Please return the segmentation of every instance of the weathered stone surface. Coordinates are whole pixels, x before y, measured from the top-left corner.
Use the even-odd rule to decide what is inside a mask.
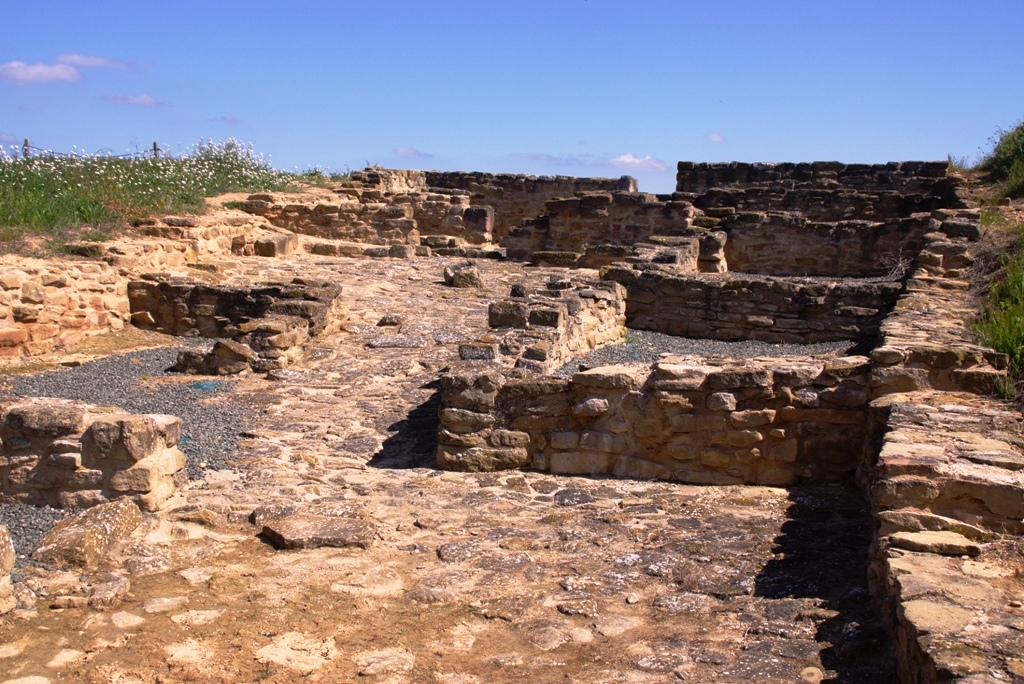
[[[324,546],[333,547],[351,547],[368,548],[373,544],[376,532],[376,525],[371,521],[330,516],[297,513],[285,517],[265,521],[261,534],[277,548],[286,549],[310,549]]]
[[[69,565],[86,568],[94,568],[114,545],[136,529],[143,521],[142,515],[137,505],[129,499],[119,499],[92,508],[59,521],[43,540],[31,556],[35,561],[62,566]]]
[[[965,555],[975,557],[981,554],[981,546],[977,543],[960,534],[949,531],[924,531],[920,532],[898,532],[890,536],[892,544],[898,547],[915,551],[957,556]]]

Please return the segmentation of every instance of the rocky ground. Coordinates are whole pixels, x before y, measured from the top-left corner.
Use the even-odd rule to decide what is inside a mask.
[[[182,396],[182,413],[227,416],[214,427],[185,426],[193,440],[229,427],[238,437],[238,451],[207,458],[190,453],[191,483],[168,511],[148,520],[105,566],[86,574],[28,566],[16,590],[21,607],[0,620],[0,682],[364,681],[373,682],[892,682],[891,650],[867,594],[865,570],[873,523],[858,492],[851,488],[694,487],[652,482],[562,477],[539,473],[462,474],[437,471],[432,463],[440,371],[457,356],[457,345],[485,332],[487,304],[517,283],[538,286],[553,270],[480,262],[486,291],[447,289],[440,280],[445,259],[380,260],[327,259],[305,255],[288,261],[240,259],[225,272],[225,280],[256,281],[307,275],[340,281],[350,316],[343,331],[312,341],[307,360],[289,370],[232,381],[208,395]],[[258,535],[260,522],[284,511],[326,513],[355,531],[345,548],[277,550]],[[140,380],[140,391],[177,397],[195,379],[157,373]],[[87,606],[91,590],[130,581],[129,595],[103,610]],[[401,326],[377,326],[384,316],[401,319]]]

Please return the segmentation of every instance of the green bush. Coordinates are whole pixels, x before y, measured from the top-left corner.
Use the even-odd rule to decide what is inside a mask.
[[[143,155],[123,157],[43,154],[34,157],[17,159],[0,154],[0,239],[9,240],[35,234],[52,234],[62,229],[87,224],[95,227],[92,232],[132,218],[157,213],[197,212],[204,210],[204,197],[229,192],[248,192],[285,189],[292,184],[294,175],[275,171],[263,157],[254,153],[252,147],[229,141],[201,143],[184,154],[156,159]]]
[[[1000,129],[995,137],[992,151],[983,158],[979,166],[983,171],[987,172],[992,180],[1001,184],[1003,193],[1012,197],[1024,196],[1024,121],[1021,121],[1009,130]]]
[[[1024,224],[1013,227],[1018,239],[1003,256],[1002,268],[990,283],[988,295],[981,309],[981,314],[975,324],[975,329],[982,343],[1009,356],[1010,362],[1009,368],[1012,379],[1018,383],[1024,380]]]

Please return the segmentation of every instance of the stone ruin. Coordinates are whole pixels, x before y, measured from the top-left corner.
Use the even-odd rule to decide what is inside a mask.
[[[634,179],[592,179],[366,169],[326,195],[255,193],[238,205],[250,218],[216,229],[195,218],[152,220],[139,230],[167,246],[108,245],[90,278],[68,277],[48,266],[1,274],[0,354],[35,353],[54,340],[115,330],[126,323],[174,335],[218,339],[211,352],[181,351],[178,370],[211,375],[278,371],[302,362],[312,340],[344,324],[342,286],[312,277],[279,282],[227,283],[138,271],[187,264],[202,272],[202,255],[285,258],[300,252],[326,257],[422,260],[431,256],[524,261],[553,270],[543,287],[514,286],[506,297],[488,303],[486,333],[458,343],[458,360],[445,366],[441,379],[435,464],[443,470],[485,472],[521,468],[564,475],[599,475],[694,484],[788,486],[813,483],[856,483],[867,496],[879,526],[871,554],[871,590],[888,611],[903,681],[975,681],[953,655],[957,632],[980,610],[994,626],[1011,624],[1015,617],[966,593],[955,603],[934,598],[948,583],[986,584],[943,561],[942,573],[910,551],[950,559],[981,554],[980,541],[1024,533],[1024,459],[1020,412],[996,398],[1006,379],[1007,358],[971,341],[968,273],[980,217],[945,162],[764,164],[681,164],[674,194],[639,193]],[[168,416],[131,416],[106,408],[33,402],[4,408],[2,478],[4,499],[77,507],[124,496],[148,511],[159,509],[181,475],[180,422]],[[856,353],[832,358],[664,356],[652,365],[616,365],[557,375],[552,371],[596,348],[624,340],[630,328],[722,341],[758,340],[769,344],[850,341]],[[448,286],[480,286],[471,264],[444,274]],[[1004,655],[987,653],[981,668],[1004,667]],[[391,339],[381,346],[417,346],[417,340]],[[79,281],[93,297],[73,292]]]

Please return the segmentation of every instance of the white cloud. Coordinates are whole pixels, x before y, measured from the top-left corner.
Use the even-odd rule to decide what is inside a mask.
[[[47,65],[39,63],[32,65],[17,61],[0,64],[0,81],[18,84],[35,84],[55,82],[73,82],[81,79],[81,73],[71,65],[65,64],[57,64]]]
[[[241,122],[239,118],[233,115],[228,114],[210,119],[211,122],[216,122],[223,123],[229,126],[238,126]]]
[[[68,65],[77,67],[94,68],[100,68],[131,69],[132,65],[129,63],[105,57],[83,55],[75,53],[60,54],[56,60],[56,64]]]
[[[607,164],[614,167],[640,171],[647,171],[664,172],[668,170],[667,165],[661,160],[651,156],[639,157],[630,153],[626,153],[608,160]]]
[[[402,157],[422,159],[434,158],[433,154],[428,153],[421,151],[414,147],[408,146],[401,146],[393,149],[393,153]]]
[[[83,78],[79,68],[103,68],[130,69],[134,66],[127,62],[99,56],[92,56],[73,53],[66,53],[58,56],[53,64],[28,64],[17,60],[0,64],[0,81],[18,84],[37,84],[55,82],[74,82]]]
[[[724,136],[717,132],[710,132],[706,137],[710,142],[715,143],[726,143],[727,141]]]
[[[148,94],[144,93],[139,95],[128,95],[120,94],[103,96],[103,100],[113,104],[132,105],[152,107],[164,105]]]
[[[531,160],[557,166],[578,166],[593,165],[592,155],[588,154],[574,155],[555,155],[540,153],[514,153],[510,156],[517,158]]]

